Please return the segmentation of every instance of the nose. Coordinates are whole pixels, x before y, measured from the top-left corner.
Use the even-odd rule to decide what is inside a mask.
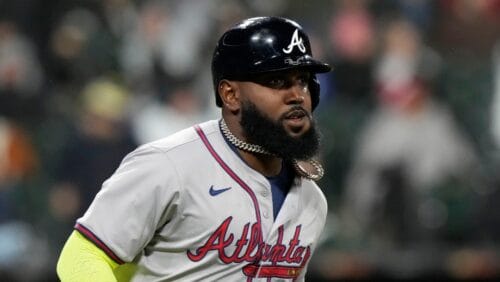
[[[302,104],[305,102],[305,98],[309,91],[307,85],[304,86],[304,85],[297,81],[287,89],[286,98],[286,104]]]

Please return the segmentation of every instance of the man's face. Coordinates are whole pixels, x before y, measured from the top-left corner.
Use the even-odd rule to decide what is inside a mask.
[[[272,120],[277,121],[281,119],[284,129],[289,135],[297,137],[305,133],[311,127],[311,119],[312,105],[310,93],[308,86],[311,74],[303,70],[291,70],[284,72],[276,72],[258,75],[253,77],[248,81],[238,82],[242,104],[248,101],[253,103],[259,111]]]
[[[319,135],[311,114],[311,97],[308,89],[309,73],[305,72],[294,71],[285,73],[263,75],[256,78],[251,82],[239,82],[244,85],[239,88],[242,92],[241,111],[241,124],[245,137],[248,142],[260,145],[270,151],[284,158],[303,159],[308,159],[317,154],[319,147]]]

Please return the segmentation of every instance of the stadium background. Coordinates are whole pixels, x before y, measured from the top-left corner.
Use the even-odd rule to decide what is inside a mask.
[[[321,102],[316,112],[323,135],[321,159],[326,168],[326,176],[319,182],[329,201],[330,212],[325,232],[308,274],[308,281],[325,281],[384,278],[398,280],[422,278],[459,279],[494,279],[500,277],[500,204],[499,148],[500,143],[500,0],[353,0],[341,1],[231,0],[197,1],[192,0],[134,1],[130,0],[74,1],[0,0],[0,281],[56,281],[55,264],[58,254],[76,219],[86,208],[104,180],[112,173],[124,155],[138,145],[169,134],[178,129],[219,116],[213,100],[210,72],[211,52],[218,37],[225,28],[245,17],[264,15],[286,16],[296,20],[310,33],[315,55],[334,65],[334,73],[321,75]]]

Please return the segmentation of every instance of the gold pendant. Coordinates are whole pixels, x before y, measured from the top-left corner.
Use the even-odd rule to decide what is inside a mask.
[[[318,162],[314,160],[302,161],[293,160],[293,164],[296,171],[301,176],[311,180],[316,181],[320,180],[323,176],[324,174],[324,170],[322,166]]]

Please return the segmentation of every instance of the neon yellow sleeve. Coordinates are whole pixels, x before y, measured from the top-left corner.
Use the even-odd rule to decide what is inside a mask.
[[[73,231],[66,243],[62,251],[57,264],[57,273],[61,282],[86,282],[99,281],[108,282],[127,281],[133,273],[135,267],[129,263],[121,266],[106,255],[106,253],[99,248],[77,231]]]

